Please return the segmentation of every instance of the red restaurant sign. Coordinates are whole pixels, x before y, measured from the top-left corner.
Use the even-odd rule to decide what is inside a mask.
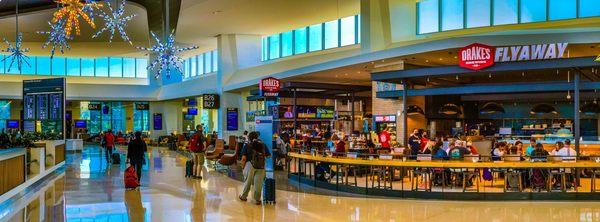
[[[268,77],[268,78],[263,79],[259,82],[259,86],[260,94],[265,97],[277,97],[281,88],[280,84],[280,80],[272,77]]]
[[[480,70],[494,65],[495,48],[491,46],[486,45],[477,43],[475,43],[460,49],[458,57],[459,57],[459,65],[464,68],[474,70]]]

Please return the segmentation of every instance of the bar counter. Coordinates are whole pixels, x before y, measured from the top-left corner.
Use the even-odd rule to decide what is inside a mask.
[[[528,161],[508,162],[503,161],[485,162],[460,161],[456,160],[436,161],[424,161],[406,160],[408,161],[396,160],[366,159],[339,157],[327,157],[295,153],[288,153],[290,157],[313,161],[347,165],[379,166],[396,167],[415,167],[438,168],[600,168],[600,162],[585,160],[581,160],[574,162],[532,162]]]

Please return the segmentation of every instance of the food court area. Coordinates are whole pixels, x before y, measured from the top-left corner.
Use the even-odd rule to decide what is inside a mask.
[[[296,127],[286,169],[290,183],[306,184],[327,189],[380,196],[445,199],[594,199],[600,187],[597,183],[600,163],[599,98],[597,82],[600,78],[592,44],[571,44],[565,43],[518,46],[494,47],[476,43],[464,47],[430,52],[362,64],[356,70],[371,69],[372,96],[367,115],[358,117],[364,120],[365,127],[361,128],[358,121],[354,129],[348,130],[332,122],[325,127],[314,125],[306,127],[297,119]],[[324,142],[313,143],[311,134],[320,136],[326,134]],[[543,47],[540,57],[527,57],[529,52],[539,51]],[[521,60],[511,60],[510,50],[518,55]],[[284,128],[274,128],[281,133],[289,134]],[[331,127],[333,133],[320,133]],[[485,52],[492,53],[486,59]]]

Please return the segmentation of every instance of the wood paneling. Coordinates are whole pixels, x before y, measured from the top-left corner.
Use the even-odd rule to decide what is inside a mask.
[[[65,144],[60,144],[62,145],[57,145],[55,148],[55,165],[56,165],[65,161]]]
[[[25,172],[24,168],[25,164],[25,156],[20,156],[2,161],[0,161],[0,195],[5,193],[25,182]]]

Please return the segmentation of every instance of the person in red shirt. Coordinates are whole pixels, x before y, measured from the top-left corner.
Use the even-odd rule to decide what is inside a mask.
[[[195,179],[202,179],[201,172],[202,174],[202,169],[204,164],[205,156],[206,139],[203,133],[203,125],[197,125],[195,133],[191,137],[188,144],[188,150],[192,153],[193,157],[193,164],[194,162],[192,176]]]
[[[112,161],[111,157],[112,157],[115,140],[115,135],[113,134],[111,129],[110,129],[105,133],[104,138],[104,139],[106,150],[106,158],[108,163],[111,163]]]
[[[379,138],[381,145],[382,150],[386,150],[390,151],[391,149],[391,144],[390,146],[391,139],[391,135],[389,132],[390,128],[386,125],[383,126],[383,131],[379,134]]]
[[[345,143],[343,138],[340,138],[336,135],[334,135],[332,139],[335,143],[335,152],[334,156],[344,156],[346,152]]]
[[[479,154],[477,148],[474,146],[473,145],[472,141],[468,141],[466,144],[467,148],[470,150],[472,155],[477,155]]]
[[[427,132],[421,129],[420,128],[419,133],[421,136],[420,140],[421,140],[420,144],[420,148],[421,152],[424,152],[426,147],[426,146],[429,142],[430,141],[428,137]]]

